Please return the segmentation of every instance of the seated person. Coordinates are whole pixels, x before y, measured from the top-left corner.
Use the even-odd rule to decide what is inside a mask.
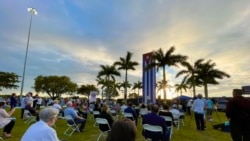
[[[31,105],[34,103],[30,101],[28,102],[27,103],[24,109],[24,110],[28,110],[33,116],[36,116],[36,121],[39,121],[39,111],[32,107]]]
[[[76,110],[78,111],[78,115],[86,119],[87,119],[87,112],[83,112],[81,109],[81,107],[79,103],[77,103],[75,109]]]
[[[137,130],[136,126],[134,122],[127,118],[122,119],[117,121],[113,124],[111,132],[109,133],[107,138],[106,141],[135,141],[136,137]]]
[[[136,126],[137,124],[137,115],[135,110],[132,106],[132,105],[131,101],[128,105],[128,106],[124,111],[124,113],[131,113],[133,115],[133,119],[130,120],[135,120]]]
[[[22,141],[59,141],[56,131],[50,126],[52,126],[54,125],[57,119],[58,113],[60,113],[56,109],[51,107],[47,107],[47,108],[41,110],[40,114],[39,112],[40,120],[40,121],[33,124],[28,128],[22,137],[21,140]]]
[[[54,102],[52,106],[54,108],[58,110],[60,115],[63,117],[64,117],[64,112],[61,106],[61,105],[58,104],[58,100],[54,100]]]
[[[64,111],[64,116],[69,115],[71,116],[76,124],[80,124],[79,130],[81,131],[79,132],[83,132],[86,122],[86,119],[83,118],[77,115],[77,114],[72,106],[72,102],[70,101],[68,101],[66,105],[67,105],[67,107]],[[73,122],[71,121],[66,121],[70,124],[73,124]]]
[[[161,126],[163,130],[163,134],[159,132],[150,132],[145,130],[145,132],[143,129],[142,133],[145,138],[150,138],[153,140],[151,141],[156,141],[160,140],[165,141],[169,141],[170,133],[170,132],[171,131],[167,130],[166,123],[164,118],[158,115],[157,114],[159,110],[159,109],[158,105],[154,104],[155,105],[152,105],[151,109],[151,113],[149,113],[143,116],[143,119],[142,124],[148,124],[152,125]]]
[[[166,104],[163,105],[163,111],[162,109],[159,113],[160,116],[168,116],[172,118],[172,122],[175,127],[176,126],[174,122],[173,114],[169,111],[169,106]],[[166,125],[168,126],[172,126],[171,123],[171,122],[167,122],[166,120]]]
[[[11,137],[11,133],[12,129],[13,128],[15,124],[15,120],[10,118],[15,111],[15,108],[13,108],[7,113],[5,109],[4,110],[5,102],[6,101],[1,101],[0,104],[0,128],[4,128],[3,131],[3,135],[8,138],[9,137]]]
[[[107,120],[109,124],[110,128],[111,128],[113,123],[113,119],[111,115],[107,112],[108,108],[107,105],[103,105],[101,109],[101,114],[100,112],[99,118],[103,118]],[[108,126],[107,125],[103,125],[99,124],[99,126],[100,130],[105,131],[109,130]]]

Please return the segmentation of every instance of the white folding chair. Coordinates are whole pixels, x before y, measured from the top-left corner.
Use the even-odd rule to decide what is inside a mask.
[[[70,115],[65,115],[64,117],[66,120],[68,128],[65,130],[64,134],[70,136],[75,132],[75,131],[80,132],[78,125],[75,123],[73,117]]]
[[[24,118],[25,122],[23,123],[28,124],[32,123],[30,122],[35,122],[36,121],[36,117],[32,115],[29,111],[30,110],[24,110],[23,120]]]
[[[110,110],[110,113],[114,121],[118,119],[118,115],[116,111],[117,110]]]
[[[132,113],[128,113],[124,112],[123,116],[126,118],[128,118],[135,122],[135,120]]]
[[[98,111],[93,111],[93,118],[96,119],[100,114],[100,112]],[[97,125],[96,120],[93,126],[96,127]]]
[[[99,125],[99,129],[100,133],[98,137],[97,141],[99,141],[99,140],[103,134],[110,132],[111,130],[110,126],[107,120],[103,118],[96,118],[95,120],[98,125]],[[106,125],[108,128],[109,129],[104,131],[100,129],[100,125]]]
[[[143,130],[146,130],[150,132],[161,132],[159,133],[163,134],[163,128],[160,126],[153,125],[147,124],[143,124]],[[147,137],[146,140],[154,140],[151,138]]]
[[[174,120],[174,122],[177,126],[178,131],[179,130],[180,124],[181,121],[183,126],[184,126],[184,113],[179,113],[181,114],[173,114]]]
[[[170,126],[167,126],[167,129],[170,130],[170,139],[171,139],[173,132],[173,121],[172,117],[168,116],[160,116],[164,118],[166,122],[171,123]]]

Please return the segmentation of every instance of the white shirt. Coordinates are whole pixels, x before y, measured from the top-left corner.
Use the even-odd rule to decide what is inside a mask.
[[[6,126],[11,120],[9,117],[9,115],[6,111],[5,109],[0,108],[0,128],[2,128]]]
[[[60,105],[56,103],[55,104],[54,103],[52,107],[58,109],[60,111],[62,109],[61,105]]]
[[[38,98],[37,100],[37,104],[41,105],[42,103],[42,98]]]
[[[194,102],[193,107],[192,106],[193,111],[197,113],[204,114],[205,103],[203,99],[201,99],[197,98]]]
[[[40,121],[35,123],[28,128],[22,137],[21,141],[59,141],[58,136],[57,138],[57,134],[55,130],[49,126],[48,125],[48,124],[41,120]]]

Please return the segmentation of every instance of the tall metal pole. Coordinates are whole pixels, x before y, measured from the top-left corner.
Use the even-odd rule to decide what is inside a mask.
[[[24,81],[25,77],[26,67],[27,58],[29,45],[30,34],[32,22],[32,17],[33,13],[35,16],[37,13],[35,9],[33,8],[28,8],[28,12],[32,13],[31,14],[30,22],[29,26],[28,37],[26,49],[25,58],[23,70],[22,81],[21,85],[21,89],[20,98],[22,98],[23,94]]]

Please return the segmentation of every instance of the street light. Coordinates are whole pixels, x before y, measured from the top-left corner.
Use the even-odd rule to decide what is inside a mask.
[[[27,8],[27,10],[31,15],[29,27],[28,38],[27,42],[26,51],[24,65],[22,79],[21,90],[20,97],[22,97],[23,93],[24,80],[25,76],[26,64],[28,52],[29,43],[30,35],[31,28],[32,22],[32,17],[33,15],[37,15],[38,14],[36,10],[33,8]]]

